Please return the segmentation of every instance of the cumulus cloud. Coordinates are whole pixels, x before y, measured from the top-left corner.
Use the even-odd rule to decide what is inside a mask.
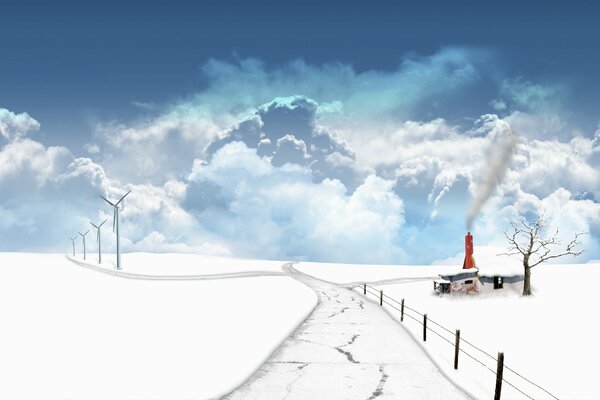
[[[12,141],[26,136],[30,133],[40,129],[40,123],[26,113],[16,114],[4,108],[0,108],[0,134],[5,140]]]
[[[129,243],[129,248],[136,251],[155,252],[188,253],[202,254],[216,256],[231,256],[233,255],[228,248],[221,244],[217,243],[208,243],[206,242],[196,246],[176,240],[180,238],[176,238],[171,242],[161,233],[156,231],[152,231],[145,237],[139,241],[134,243]]]
[[[243,142],[231,142],[216,151],[209,163],[196,162],[190,178],[191,182],[210,182],[214,187],[218,187],[223,201],[217,208],[208,208],[199,213],[197,217],[205,226],[211,226],[219,236],[225,237],[236,246],[237,251],[244,254],[274,258],[319,259],[331,261],[352,260],[359,262],[370,260],[385,262],[405,258],[397,234],[403,223],[403,203],[393,190],[393,182],[371,175],[350,195],[341,181],[328,179],[318,182],[313,181],[310,169],[295,164],[274,165],[265,157],[260,157],[254,149],[248,148]]]
[[[426,107],[433,97],[439,102],[466,85],[476,82],[480,77],[477,69],[489,55],[481,50],[453,48],[447,48],[429,57],[407,56],[397,69],[388,72],[372,71],[357,72],[349,64],[337,63],[311,65],[301,60],[292,61],[274,69],[255,59],[244,59],[231,63],[211,59],[200,68],[207,86],[197,94],[153,110],[135,122],[111,121],[98,124],[96,133],[98,141],[105,141],[108,148],[100,159],[111,174],[120,174],[130,181],[139,182],[151,181],[157,185],[181,175],[195,158],[205,158],[204,150],[209,143],[231,135],[231,131],[237,129],[256,129],[251,122],[257,114],[262,118],[266,112],[271,118],[269,125],[278,129],[282,126],[276,120],[287,121],[285,125],[296,126],[302,122],[302,109],[283,117],[284,111],[277,106],[283,102],[300,97],[313,100],[321,105],[311,110],[308,99],[301,107],[310,118],[316,113],[314,130],[318,131],[320,125],[328,125],[330,134],[348,124],[365,127],[370,125],[372,118],[398,120],[408,117],[420,107]],[[286,103],[285,108],[292,110],[295,106]],[[276,132],[280,137],[291,132]],[[249,144],[245,138],[234,138]],[[270,148],[268,142],[264,141],[265,148]],[[294,134],[296,139],[307,141]],[[271,140],[270,147],[277,143]],[[356,132],[350,129],[347,134]]]
[[[514,125],[524,134],[505,179],[506,187],[518,185],[525,198],[541,200],[560,187],[572,190],[573,201],[597,199],[597,184],[592,178],[597,170],[597,139],[564,133],[567,126],[562,117],[546,112],[560,102],[553,99],[563,93],[559,86],[552,88],[520,79],[503,81],[498,90],[502,98],[491,102],[495,107],[508,113],[502,118],[494,115],[474,116],[472,124],[452,123],[445,119],[413,120],[403,119],[427,100],[417,87],[428,93],[438,93],[429,87],[444,81],[447,90],[461,90],[480,78],[469,52],[444,51],[432,58],[405,61],[397,71],[387,73],[358,73],[343,65],[311,66],[299,61],[273,71],[257,60],[243,60],[233,65],[212,60],[202,69],[210,79],[208,89],[177,106],[212,122],[214,109],[200,104],[210,99],[221,107],[224,115],[213,134],[201,137],[201,146],[191,146],[182,151],[170,152],[171,148],[181,148],[181,132],[158,129],[149,135],[144,125],[135,125],[133,131],[121,130],[120,143],[143,143],[151,162],[141,164],[145,173],[156,176],[152,166],[159,165],[183,170],[193,161],[192,173],[183,179],[179,174],[161,175],[172,180],[182,179],[186,186],[185,197],[172,203],[193,223],[188,231],[200,231],[203,238],[222,238],[237,253],[257,255],[248,243],[258,237],[264,240],[258,248],[271,257],[307,257],[313,259],[335,259],[317,244],[301,239],[296,244],[270,241],[271,236],[308,234],[304,226],[294,225],[294,229],[281,229],[282,221],[260,211],[270,209],[272,197],[255,197],[248,187],[279,177],[275,184],[287,189],[283,182],[299,180],[308,185],[333,185],[350,197],[354,196],[371,176],[393,183],[391,190],[402,203],[402,222],[394,239],[384,239],[390,254],[405,258],[405,248],[415,243],[426,243],[431,252],[406,256],[410,261],[427,262],[433,258],[429,253],[441,255],[453,254],[461,244],[463,233],[462,222],[471,198],[489,198],[491,190],[480,196],[482,186],[482,174],[490,159],[490,149],[503,138],[499,126]],[[476,225],[476,231],[499,204],[492,200]],[[318,191],[314,195],[327,204],[324,193],[333,198],[340,195],[336,192]],[[243,143],[248,151],[225,155],[235,149],[234,143]],[[155,119],[159,128],[175,114],[171,113]],[[496,220],[496,230],[501,232],[507,221]],[[401,101],[387,89],[396,85]],[[504,190],[499,197],[510,203],[511,197]],[[259,211],[252,209],[250,198],[257,202]],[[340,239],[331,247],[344,248]],[[288,93],[285,97],[270,97],[275,93]],[[312,194],[315,187],[307,186],[303,190]],[[168,138],[173,133],[177,141],[171,143]],[[258,233],[253,224],[265,227]],[[137,135],[136,130],[141,127],[145,134]],[[157,187],[162,184],[159,179],[151,184]],[[296,92],[296,87],[302,87],[302,96]],[[234,89],[243,95],[233,97]],[[567,171],[567,177],[555,170]],[[496,236],[483,234],[482,239]],[[570,141],[559,141],[571,135]]]
[[[571,241],[574,234],[584,232],[589,234],[581,237],[582,247],[586,252],[576,260],[580,262],[596,258],[600,248],[600,204],[590,200],[576,199],[571,192],[563,188],[559,188],[546,196],[541,198],[526,192],[517,184],[505,185],[501,192],[490,199],[493,206],[488,208],[480,219],[477,227],[480,238],[484,243],[490,243],[500,246],[506,246],[506,241],[498,227],[509,228],[509,222],[514,221],[521,217],[530,218],[543,214],[548,220],[547,228],[548,232],[559,231],[559,240],[565,244]],[[564,258],[556,262],[573,262],[573,259]]]
[[[280,166],[289,163],[308,167],[312,172],[314,181],[321,181],[327,178],[341,180],[349,189],[354,190],[366,175],[364,171],[360,171],[355,167],[354,154],[344,142],[333,132],[318,124],[319,104],[315,101],[304,96],[279,97],[258,107],[255,113],[251,117],[239,124],[220,139],[213,141],[206,151],[209,159],[217,149],[222,148],[225,144],[235,141],[240,141],[252,148],[256,148],[259,155],[267,157],[273,165]]]
[[[531,139],[538,139],[546,141],[553,139],[567,140],[574,135],[568,130],[566,121],[555,113],[531,113],[519,111],[515,111],[503,118],[510,124],[514,131],[519,133],[519,135]]]
[[[351,65],[340,63],[332,63],[321,65],[311,65],[301,60],[296,60],[274,69],[269,67],[258,59],[244,59],[232,64],[217,60],[211,60],[202,67],[202,72],[210,84],[206,91],[192,99],[196,102],[217,97],[215,105],[222,110],[230,110],[234,104],[241,109],[253,108],[258,104],[264,104],[281,95],[300,94],[329,105],[328,109],[338,109],[358,120],[362,119],[366,116],[387,116],[392,112],[404,115],[424,100],[443,96],[455,89],[478,80],[480,76],[477,69],[491,56],[483,50],[456,48],[446,48],[430,56],[424,57],[415,56],[405,57],[402,63],[392,71],[371,71],[356,72]]]
[[[502,100],[494,99],[489,102],[490,106],[495,110],[500,112],[506,110],[507,108],[507,104]]]
[[[546,140],[554,138],[567,140],[575,136],[576,129],[570,129],[570,121],[573,117],[573,111],[566,109],[564,104],[569,97],[569,91],[566,85],[558,81],[548,82],[532,82],[520,77],[505,79],[500,83],[499,92],[501,99],[492,100],[491,105],[499,111],[505,113],[505,119],[519,135],[532,139],[539,139]]]
[[[511,219],[546,208],[552,211],[554,224],[564,231],[589,230],[586,257],[599,258],[598,210],[600,155],[600,133],[574,130],[562,109],[567,91],[563,85],[534,82],[520,77],[498,82],[488,75],[490,53],[470,49],[446,48],[428,57],[408,56],[397,67],[386,71],[358,71],[345,63],[314,65],[298,60],[273,67],[253,58],[229,62],[212,60],[200,67],[206,84],[199,92],[167,104],[144,107],[140,117],[123,121],[102,121],[84,149],[89,157],[81,157],[63,146],[46,146],[25,137],[40,126],[12,123],[0,152],[0,233],[17,232],[1,245],[6,249],[50,247],[48,237],[58,243],[90,219],[112,218],[112,211],[96,195],[102,193],[115,198],[132,189],[121,211],[123,246],[129,251],[192,251],[261,257],[357,262],[408,262],[425,263],[452,255],[463,246],[464,216],[471,198],[476,195],[491,149],[500,138],[498,126],[509,123],[521,138],[504,178],[474,221],[476,242],[500,245],[503,230]],[[465,99],[496,83],[482,107],[493,107],[500,115],[472,115],[469,107],[459,107]],[[107,251],[112,247],[113,235],[106,235]]]
[[[105,182],[103,178],[93,171],[85,160],[75,158],[68,149],[61,147],[46,147],[41,143],[28,139],[22,139],[6,144],[0,151],[0,208],[5,219],[0,229],[0,233],[4,239],[0,245],[2,249],[9,250],[53,249],[63,236],[65,227],[70,227],[74,230],[81,229],[82,222],[88,224],[84,216],[97,214],[97,209],[86,205],[94,192],[98,191]]]
[[[68,237],[81,230],[90,227],[89,220],[96,222],[105,218],[112,219],[112,210],[104,204],[98,194],[113,197],[122,195],[126,189],[133,189],[133,193],[124,204],[123,210],[125,243],[142,240],[155,229],[162,229],[170,234],[175,232],[183,236],[187,231],[195,231],[189,244],[193,248],[208,250],[225,254],[225,249],[218,250],[219,244],[215,242],[209,246],[195,230],[190,228],[190,216],[178,205],[185,194],[186,186],[183,182],[169,181],[159,187],[149,183],[137,185],[124,185],[116,178],[110,178],[103,166],[86,157],[75,157],[67,147],[57,146],[47,147],[41,143],[28,138],[21,137],[4,145],[0,150],[0,231],[3,240],[0,246],[1,250],[42,250],[55,251],[62,248]],[[114,249],[114,235],[105,235],[103,242],[107,251]],[[156,240],[154,251],[160,251],[173,246],[167,238],[163,244]]]
[[[598,179],[598,164],[594,164],[594,159],[600,150],[598,141],[578,136],[567,142],[560,142],[555,140],[545,141],[535,140],[524,143],[520,146],[514,161],[516,163],[512,179],[518,180],[525,190],[540,197],[545,197],[559,187],[564,187],[575,193],[590,192],[597,201],[600,195],[600,183]],[[513,176],[516,172],[519,176]]]
[[[195,158],[202,155],[205,148],[213,139],[225,133],[236,121],[224,112],[222,117],[210,114],[200,106],[196,107],[188,104],[179,104],[166,113],[148,117],[130,124],[113,121],[99,124],[96,128],[96,139],[107,147],[98,159],[106,168],[109,173],[129,182],[140,183],[149,181],[155,184],[162,184],[168,180],[180,177],[187,173],[192,162]]]
[[[85,151],[87,151],[89,154],[94,155],[100,153],[101,149],[100,149],[99,145],[98,145],[94,143],[86,143],[83,147]]]
[[[527,111],[546,111],[550,109],[555,109],[560,103],[563,98],[566,91],[566,87],[559,83],[534,83],[519,77],[519,78],[506,79],[502,81],[500,89],[500,94],[509,100],[516,108]]]
[[[66,147],[58,146],[46,147],[40,143],[29,139],[23,139],[6,144],[0,151],[0,189],[3,194],[3,198],[10,197],[14,194],[20,194],[28,191],[35,192],[37,188],[41,188],[54,176],[66,167],[72,158],[70,151]]]

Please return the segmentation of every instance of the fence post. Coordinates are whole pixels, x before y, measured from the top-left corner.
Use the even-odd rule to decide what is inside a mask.
[[[424,314],[423,325],[423,341],[426,341],[427,337],[427,314]]]
[[[367,287],[366,283],[364,283],[363,292],[363,293],[366,297],[366,291]]]
[[[384,305],[383,304],[383,290],[380,290],[380,306]]]
[[[494,400],[500,400],[503,376],[504,360],[504,353],[499,351],[498,355],[497,374]]]
[[[455,346],[454,365],[454,369],[457,370],[458,368],[459,351],[460,339],[460,330],[456,330]]]
[[[401,302],[401,322],[403,322],[404,316],[404,297]]]

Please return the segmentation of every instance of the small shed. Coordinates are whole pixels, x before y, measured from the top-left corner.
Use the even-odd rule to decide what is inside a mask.
[[[438,293],[477,293],[479,290],[478,268],[470,268],[468,269],[461,269],[455,272],[450,273],[440,274],[438,278],[434,280],[434,290]]]
[[[479,276],[480,282],[484,285],[489,284],[493,284],[493,289],[495,290],[504,288],[504,284],[511,284],[520,282],[524,280],[524,276],[517,274],[505,274],[496,272],[498,273],[486,273],[484,276],[483,274]]]
[[[517,290],[514,284],[518,284],[524,280],[522,262],[517,258],[504,255],[499,255],[501,248],[496,250],[496,254],[490,254],[485,264],[482,265],[479,272],[479,278],[482,286],[480,291],[485,292],[503,289],[507,289],[507,284],[512,290]]]
[[[440,277],[441,278],[434,279],[434,291],[441,294],[442,293],[450,293],[450,287],[451,281],[444,279]]]

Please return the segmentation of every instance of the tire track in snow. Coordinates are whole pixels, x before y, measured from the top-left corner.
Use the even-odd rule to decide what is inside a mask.
[[[273,276],[285,276],[285,273],[276,271],[262,271],[258,270],[238,272],[215,274],[193,275],[154,275],[133,273],[120,270],[111,269],[90,264],[77,259],[66,254],[67,259],[80,266],[85,268],[106,274],[123,278],[131,279],[150,280],[172,281],[175,280],[206,280],[229,279],[250,277]]]

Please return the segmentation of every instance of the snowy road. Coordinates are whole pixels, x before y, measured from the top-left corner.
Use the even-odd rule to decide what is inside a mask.
[[[312,314],[296,331],[246,383],[224,398],[229,400],[244,399],[278,400],[319,399],[335,400],[410,399],[469,399],[467,395],[458,389],[443,375],[403,328],[377,305],[364,299],[356,293],[346,288],[318,280],[295,270],[290,262],[283,267],[289,275],[311,287],[319,295],[319,303]]]
[[[278,276],[284,276],[284,272],[280,272],[265,270],[240,271],[228,273],[192,275],[188,274],[172,275],[168,275],[164,274],[158,275],[134,273],[126,272],[122,270],[116,270],[81,260],[72,256],[66,255],[66,258],[79,266],[100,272],[106,274],[130,279],[153,280],[160,280],[164,281],[173,280],[214,280],[229,279],[249,277]]]

